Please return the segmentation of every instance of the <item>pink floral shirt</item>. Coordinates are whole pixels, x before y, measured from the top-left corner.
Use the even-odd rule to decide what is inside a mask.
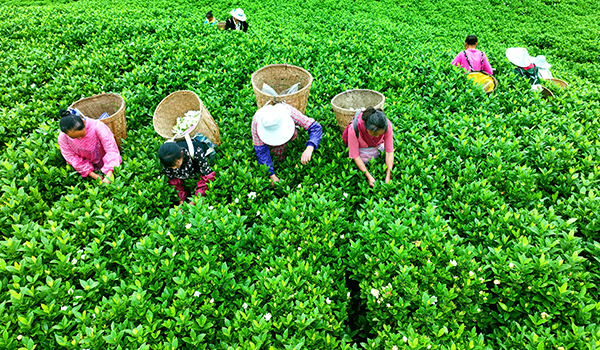
[[[113,171],[115,167],[121,164],[122,160],[115,140],[113,134],[109,128],[103,123],[94,119],[86,118],[86,135],[79,140],[70,138],[67,134],[60,132],[58,139],[61,152],[66,161],[83,177],[87,177],[90,173],[96,169],[100,169],[105,174],[110,171]]]

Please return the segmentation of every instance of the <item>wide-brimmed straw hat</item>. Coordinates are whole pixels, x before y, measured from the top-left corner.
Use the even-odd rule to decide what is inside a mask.
[[[547,69],[551,68],[551,64],[548,63],[545,56],[541,55],[536,56],[538,57],[533,58],[533,62],[538,68]]]
[[[231,11],[230,14],[232,16],[237,19],[241,21],[246,21],[246,16],[241,8],[237,8],[237,9]]]
[[[278,104],[276,105],[266,105],[257,111],[257,131],[260,138],[265,144],[272,146],[278,146],[283,144],[290,140],[294,134],[295,124],[291,116],[291,110],[286,104]]]
[[[506,56],[509,61],[517,66],[522,67],[527,67],[532,63],[532,59],[529,55],[527,49],[518,47],[514,47],[506,50]]]

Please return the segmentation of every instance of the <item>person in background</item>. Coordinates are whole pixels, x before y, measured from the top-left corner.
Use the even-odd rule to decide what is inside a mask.
[[[213,15],[212,11],[209,11],[206,15],[206,20],[205,18],[204,24],[209,24],[213,25],[217,23],[218,21]]]
[[[456,66],[459,66],[466,69],[467,73],[474,71],[482,71],[490,75],[493,75],[493,71],[491,66],[488,61],[487,57],[485,55],[482,51],[476,49],[478,42],[478,38],[474,35],[467,35],[465,42],[465,50],[460,52],[451,63]]]
[[[368,171],[365,164],[371,160],[379,156],[380,152],[385,151],[386,155],[385,161],[387,167],[385,181],[386,184],[391,181],[391,172],[393,168],[394,159],[393,136],[392,124],[381,109],[376,109],[371,106],[365,109],[357,111],[355,118],[346,128],[342,135],[343,142],[348,145],[349,151],[349,158],[353,159],[360,171],[363,172],[370,186],[373,187],[375,183],[375,179]]]
[[[553,77],[551,71],[550,72],[551,65],[547,62],[546,57],[542,55],[538,55],[537,57],[533,58],[533,62],[536,66],[538,69],[538,74],[541,78],[545,80],[554,78]]]
[[[76,109],[72,109],[66,110],[62,109],[59,111],[61,132],[59,133],[58,140],[61,152],[66,161],[83,177],[90,177],[95,180],[100,180],[104,183],[110,183],[113,176],[114,168],[120,165],[122,160],[113,134],[107,125],[100,121],[85,117],[81,112]],[[103,177],[96,172],[101,171],[106,175]]]
[[[168,178],[168,183],[173,186],[178,192],[179,204],[183,204],[189,196],[189,194],[184,185],[183,181],[195,177],[200,173],[200,179],[197,183],[196,188],[195,195],[204,196],[208,186],[208,182],[215,180],[215,173],[210,167],[205,155],[206,150],[201,143],[194,138],[192,140],[194,157],[191,157],[186,141],[173,142],[169,141],[162,144],[159,148],[158,155],[165,174]]]
[[[248,29],[248,24],[246,21],[246,16],[241,8],[234,9],[230,12],[231,18],[227,19],[225,26],[225,30],[231,30],[242,31],[246,33]]]
[[[514,70],[515,74],[527,79],[532,86],[532,90],[538,89],[540,78],[537,66],[533,63],[533,59],[529,55],[527,49],[518,47],[514,47],[506,50],[506,56],[508,60],[516,66]]]
[[[306,149],[302,154],[300,160],[303,165],[307,164],[311,160],[313,151],[317,149],[322,137],[322,128],[320,124],[313,119],[306,116],[297,109],[284,103],[273,105],[267,105],[259,109],[253,117],[251,128],[255,152],[259,165],[268,165],[270,177],[273,185],[280,180],[275,173],[271,155],[272,151],[279,161],[285,160],[284,154],[288,142],[292,141],[298,136],[298,131],[297,126],[307,130],[309,139],[306,143]]]

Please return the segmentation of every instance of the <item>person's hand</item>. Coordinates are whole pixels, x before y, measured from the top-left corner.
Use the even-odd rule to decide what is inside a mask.
[[[102,179],[102,183],[109,184],[111,183],[109,177],[107,176]]]
[[[281,180],[274,174],[270,176],[271,181],[272,179],[271,186],[274,187],[275,187],[275,182],[279,182]]]
[[[301,159],[301,163],[304,165],[308,163],[311,159],[314,148],[313,146],[308,146],[304,152],[302,154]]]
[[[389,173],[386,175],[385,181],[386,185],[387,183],[388,185],[391,180],[391,173]]]
[[[368,172],[366,172],[365,175],[367,178],[369,185],[369,186],[374,187],[375,181],[374,177]]]
[[[182,200],[180,200],[179,203],[180,206],[184,204],[184,201]]]

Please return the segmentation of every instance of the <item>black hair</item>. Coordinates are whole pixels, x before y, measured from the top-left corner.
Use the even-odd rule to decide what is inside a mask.
[[[59,116],[61,117],[60,124],[60,128],[63,133],[67,133],[73,131],[78,131],[83,130],[85,126],[83,120],[79,115],[75,115],[64,109],[59,109]]]
[[[170,168],[174,166],[177,160],[181,159],[182,157],[181,147],[174,142],[164,142],[160,147],[158,151],[159,156],[161,163],[164,167]]]
[[[384,112],[380,109],[376,109],[372,106],[368,106],[362,114],[362,118],[365,124],[365,128],[370,131],[375,132],[381,130],[386,132],[388,127],[388,123],[387,118]]]
[[[207,19],[210,18],[214,17],[212,11],[208,11],[210,12],[207,12],[206,17]]]
[[[468,35],[465,40],[465,43],[468,45],[474,45],[478,43],[478,40],[476,36],[474,35]]]

